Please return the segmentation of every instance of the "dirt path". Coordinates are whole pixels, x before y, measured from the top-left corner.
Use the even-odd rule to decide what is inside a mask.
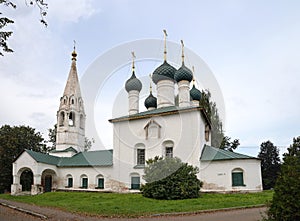
[[[226,211],[222,211],[210,213],[206,213],[193,215],[177,216],[163,216],[147,218],[127,219],[121,219],[116,218],[112,219],[97,217],[85,216],[67,212],[57,209],[35,206],[22,203],[9,201],[0,199],[0,202],[2,202],[13,205],[18,207],[36,212],[47,216],[49,221],[88,221],[97,221],[102,220],[109,221],[149,221],[233,221],[237,220],[248,221],[256,221],[261,219],[261,215],[265,210],[265,208],[259,208],[243,209]],[[44,219],[42,219],[8,208],[9,207],[0,206],[0,220],[11,221],[40,221]]]

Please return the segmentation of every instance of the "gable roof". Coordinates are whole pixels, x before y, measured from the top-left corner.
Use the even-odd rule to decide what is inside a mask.
[[[164,107],[142,112],[136,114],[130,115],[128,115],[112,119],[109,120],[109,122],[113,123],[117,122],[133,120],[141,119],[146,118],[150,118],[154,116],[161,116],[177,114],[186,112],[199,111],[200,111],[206,122],[210,125],[211,125],[210,121],[204,108],[200,107],[182,107],[174,106],[170,106],[168,107]]]
[[[257,159],[257,158],[234,152],[229,151],[218,148],[212,147],[213,146],[204,145],[204,147],[201,154],[200,161],[210,161],[227,160],[246,159]]]
[[[57,166],[60,167],[71,167],[90,166],[109,166],[113,165],[113,151],[111,150],[101,150],[99,151],[95,151],[81,152],[71,157],[63,157]]]
[[[112,166],[113,164],[113,150],[104,150],[96,151],[82,152],[78,153],[71,157],[61,157],[53,156],[46,154],[29,150],[24,150],[35,160],[38,162],[53,165],[55,165],[59,167],[82,167],[103,166]]]

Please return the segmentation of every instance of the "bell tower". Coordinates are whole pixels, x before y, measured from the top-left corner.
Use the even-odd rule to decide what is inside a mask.
[[[76,65],[76,60],[77,54],[75,50],[75,44],[74,49],[72,53],[72,60],[71,67],[66,84],[63,95],[60,99],[60,104],[59,109],[57,112],[57,124],[56,147],[56,151],[63,151],[70,147],[72,147],[80,152],[84,150],[85,127],[85,123],[86,117],[84,109],[83,100],[81,94]]]

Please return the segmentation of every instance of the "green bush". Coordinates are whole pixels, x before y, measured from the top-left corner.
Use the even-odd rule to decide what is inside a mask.
[[[267,213],[268,217],[264,220],[277,221],[293,221],[300,220],[300,158],[300,135],[298,138],[294,138],[293,143],[288,149],[288,153],[284,155],[284,161],[281,167],[281,171],[275,185],[273,198],[269,209]]]
[[[199,169],[197,168],[182,162],[179,158],[168,158],[164,159],[156,157],[156,158],[148,160],[144,172],[145,174],[143,178],[147,183],[141,187],[141,191],[144,196],[149,198],[162,199],[180,199],[195,198],[199,197],[199,192],[202,185],[202,182],[198,179],[196,174],[199,172]]]

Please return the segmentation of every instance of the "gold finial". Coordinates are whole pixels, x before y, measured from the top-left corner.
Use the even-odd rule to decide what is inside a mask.
[[[167,59],[167,52],[166,43],[167,33],[165,29],[163,30],[164,34],[164,61],[168,60]]]
[[[182,52],[182,64],[184,64],[184,44],[183,40],[181,40]]]
[[[135,57],[134,51],[131,52],[132,56],[132,69],[133,73],[135,69],[135,64],[134,64],[136,56]]]
[[[74,45],[73,48],[72,56],[72,60],[76,61],[77,54],[76,51],[76,42],[77,41],[73,40]]]

